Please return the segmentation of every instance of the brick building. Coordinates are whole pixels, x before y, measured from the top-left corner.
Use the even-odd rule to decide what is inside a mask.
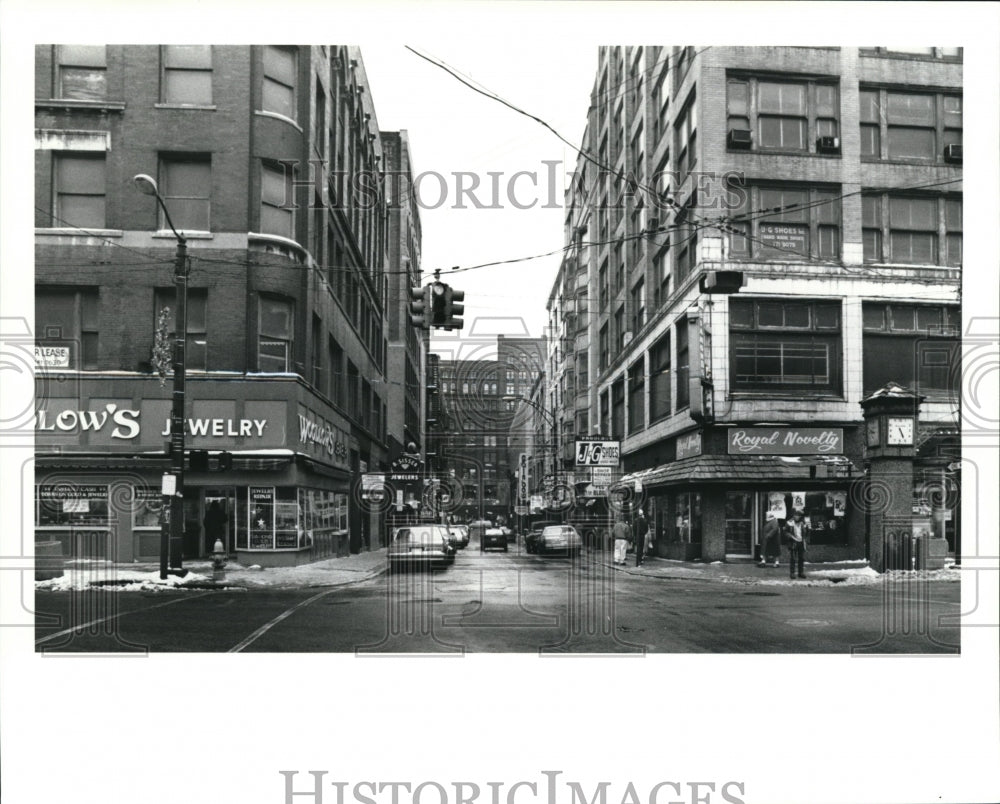
[[[448,473],[454,472],[456,489],[455,513],[463,521],[484,516],[496,522],[498,517],[510,522],[515,502],[512,487],[517,455],[531,447],[524,440],[522,430],[513,424],[520,419],[518,412],[530,394],[532,385],[543,364],[544,340],[498,335],[496,358],[438,360],[440,413],[434,427],[427,432],[438,466]]]
[[[557,399],[560,422],[621,441],[623,478],[650,512],[661,555],[678,558],[736,559],[757,556],[765,513],[802,510],[812,526],[814,560],[866,556],[866,437],[859,402],[892,380],[924,396],[913,438],[916,455],[913,510],[954,552],[958,532],[957,479],[962,240],[962,59],[960,49],[931,47],[908,50],[786,47],[606,47],[600,49],[583,150],[566,197],[566,255],[550,296],[550,396]],[[704,278],[720,271],[742,271],[743,285],[734,293],[705,293]]]
[[[36,48],[36,331],[38,356],[36,440],[36,538],[61,541],[66,555],[106,556],[121,561],[152,559],[158,554],[161,475],[169,468],[167,437],[172,380],[160,381],[153,356],[158,338],[173,336],[175,237],[153,197],[139,193],[131,179],[139,173],[155,177],[172,221],[187,240],[189,262],[187,314],[187,450],[196,450],[185,471],[185,557],[203,556],[213,546],[203,524],[207,510],[221,508],[227,517],[220,535],[228,551],[251,563],[282,565],[379,546],[381,520],[362,505],[359,475],[388,468],[388,404],[395,397],[387,380],[390,303],[386,267],[406,255],[419,272],[419,226],[414,217],[397,213],[393,230],[382,175],[385,156],[359,50],[343,46],[55,46]],[[412,414],[398,414],[394,432],[415,424]]]

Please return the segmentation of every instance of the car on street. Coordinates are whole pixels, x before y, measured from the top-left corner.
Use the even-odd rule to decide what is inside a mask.
[[[552,525],[542,529],[535,543],[534,552],[541,554],[560,554],[564,555],[579,554],[583,547],[583,541],[580,535],[572,525]]]
[[[507,539],[508,543],[516,541],[516,535],[514,531],[510,528],[506,526],[501,526],[500,528],[504,534]]]
[[[477,520],[474,520],[469,523],[470,538],[478,538],[481,540],[485,530],[493,527],[492,521],[485,519],[481,519]]]
[[[504,552],[508,552],[508,545],[507,538],[502,529],[498,528],[486,528],[481,537],[480,546],[481,552],[489,548],[501,548]]]
[[[449,525],[449,539],[452,545],[457,549],[463,549],[468,546],[470,539],[470,535],[468,526],[462,525]]]
[[[387,552],[390,571],[396,571],[406,568],[445,566],[452,564],[455,558],[455,549],[450,542],[449,528],[444,525],[428,524],[399,527],[394,530]]]
[[[525,547],[528,553],[536,553],[539,539],[544,528],[550,526],[560,525],[561,523],[550,521],[538,521],[530,525],[528,530],[525,535],[524,540]]]

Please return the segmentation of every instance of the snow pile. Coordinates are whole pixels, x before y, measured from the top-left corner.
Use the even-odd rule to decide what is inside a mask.
[[[40,590],[59,591],[69,591],[85,589],[94,586],[110,591],[157,591],[183,589],[187,585],[208,582],[208,577],[190,572],[183,578],[171,574],[165,579],[161,579],[158,571],[145,572],[120,569],[114,566],[95,562],[95,566],[79,568],[68,566],[63,576],[35,583],[35,588]]]

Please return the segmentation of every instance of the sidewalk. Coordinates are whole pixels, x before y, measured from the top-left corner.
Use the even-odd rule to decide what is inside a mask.
[[[682,561],[646,556],[641,567],[635,567],[635,553],[628,554],[625,566],[613,565],[611,553],[596,553],[584,554],[587,561],[604,564],[617,572],[629,575],[666,579],[711,581],[734,584],[779,586],[786,585],[795,586],[870,585],[903,578],[912,579],[916,577],[939,581],[959,581],[961,571],[954,568],[932,571],[877,573],[864,559],[852,561],[804,563],[805,579],[789,578],[789,567],[786,555],[777,567],[770,565],[763,567],[750,560],[721,562]]]

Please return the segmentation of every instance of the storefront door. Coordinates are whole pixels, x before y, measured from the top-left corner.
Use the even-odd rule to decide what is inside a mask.
[[[234,538],[235,530],[234,513],[236,509],[236,488],[206,488],[204,495],[204,508],[203,525],[205,530],[204,535],[204,544],[207,552],[211,554],[216,539],[220,539],[224,545],[226,554],[233,554],[235,550]]]
[[[725,512],[726,516],[726,546],[725,550],[727,557],[752,557],[754,552],[755,495],[750,491],[726,492]]]

